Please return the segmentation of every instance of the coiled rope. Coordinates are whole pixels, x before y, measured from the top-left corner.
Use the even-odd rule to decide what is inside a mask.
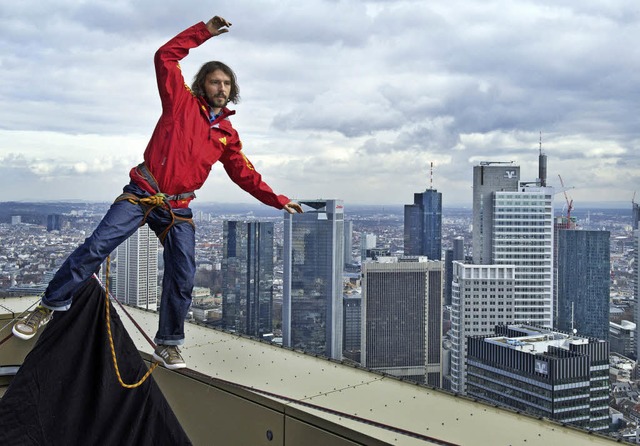
[[[128,384],[124,382],[121,376],[118,365],[111,328],[109,288],[110,264],[110,256],[107,256],[106,269],[105,289],[106,317],[106,324],[112,359],[115,371],[118,381],[123,388],[131,389],[136,388],[143,384],[146,381],[153,371],[158,365],[158,363],[153,362],[148,370],[142,378],[137,382],[132,384]]]

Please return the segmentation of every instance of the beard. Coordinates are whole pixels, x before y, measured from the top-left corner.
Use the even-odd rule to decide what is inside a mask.
[[[207,97],[207,101],[210,106],[216,108],[221,108],[226,106],[228,102],[228,98],[225,96],[214,96],[210,97]]]

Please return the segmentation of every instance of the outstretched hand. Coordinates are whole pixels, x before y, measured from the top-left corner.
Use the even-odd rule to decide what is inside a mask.
[[[290,202],[284,206],[284,210],[291,214],[298,213],[303,213],[303,210],[301,206],[297,203],[292,201],[293,202]]]
[[[229,28],[232,24],[225,19],[219,16],[215,16],[209,20],[206,24],[206,26],[212,35],[212,36],[216,36],[225,33],[229,31],[228,26]]]

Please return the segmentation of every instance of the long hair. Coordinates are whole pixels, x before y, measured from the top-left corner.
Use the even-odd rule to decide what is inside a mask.
[[[231,81],[231,85],[229,98],[229,102],[238,103],[240,99],[239,88],[235,74],[231,68],[222,62],[216,61],[211,61],[204,64],[200,69],[194,78],[192,84],[191,89],[194,95],[206,97],[204,85],[207,75],[217,70],[220,70],[230,77]]]

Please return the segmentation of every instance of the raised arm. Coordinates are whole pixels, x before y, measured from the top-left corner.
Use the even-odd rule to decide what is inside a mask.
[[[180,67],[179,62],[186,57],[191,49],[199,46],[212,37],[228,32],[231,23],[216,15],[206,23],[201,22],[183,31],[159,48],[155,55],[154,61],[158,86],[164,113],[172,113],[176,105],[192,96],[189,88],[185,82]]]

